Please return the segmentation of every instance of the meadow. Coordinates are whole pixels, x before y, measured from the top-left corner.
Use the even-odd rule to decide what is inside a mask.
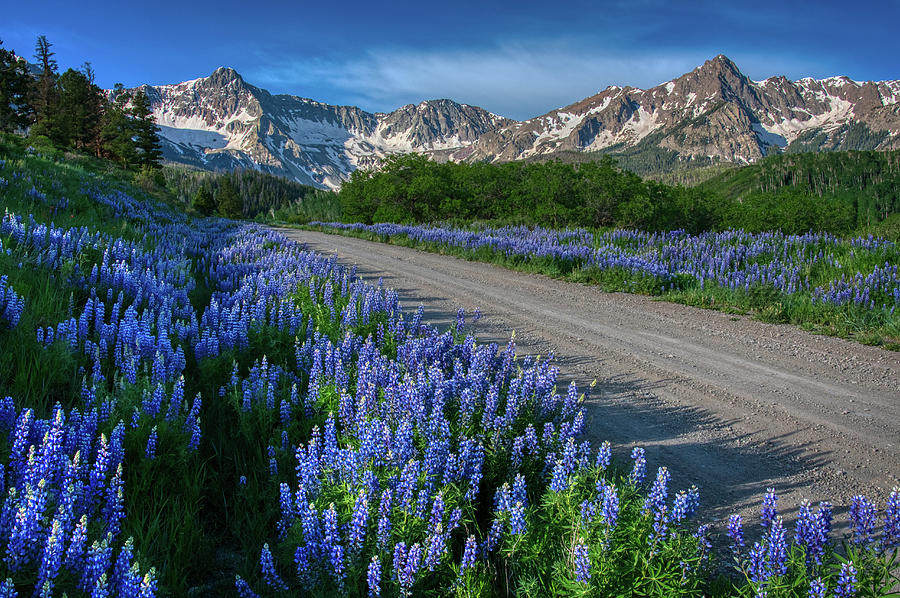
[[[480,345],[471,331],[478,314],[459,313],[455,327],[441,332],[400,307],[396,294],[260,225],[215,218],[196,219],[115,177],[4,140],[0,154],[0,348],[0,553],[0,596],[129,596],[208,595],[269,596],[494,596],[521,595],[614,596],[885,596],[898,581],[894,572],[900,540],[900,488],[880,500],[854,496],[847,521],[835,521],[831,504],[803,505],[790,531],[778,514],[776,491],[762,488],[759,521],[731,518],[722,530],[704,523],[700,492],[686,480],[673,480],[664,464],[648,463],[640,446],[618,453],[607,442],[595,447],[583,440],[585,388],[557,388],[554,359],[517,358],[515,345]],[[522,238],[551,266],[629,279],[661,292],[681,292],[690,275],[734,292],[759,281],[786,297],[803,296],[817,309],[855,309],[894,327],[897,269],[878,265],[894,247],[870,238],[848,247],[832,238],[760,238],[748,249],[739,233],[720,238],[735,256],[705,256],[711,248],[688,236],[612,235],[607,242],[621,249],[605,266],[592,251],[598,240],[582,230],[561,234],[545,231]],[[796,264],[822,250],[816,263],[826,279],[843,258],[870,260],[878,275],[826,285]],[[526,261],[500,233],[493,242],[466,249]],[[671,245],[674,268],[651,255]],[[753,262],[774,246],[776,259]],[[747,274],[725,265],[756,264]],[[722,537],[723,550],[712,550],[714,536]]]

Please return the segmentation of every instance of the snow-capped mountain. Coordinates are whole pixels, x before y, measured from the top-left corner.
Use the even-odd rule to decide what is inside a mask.
[[[211,76],[173,85],[145,86],[162,139],[164,156],[168,160],[210,169],[254,168],[285,176],[306,184],[335,188],[356,168],[370,166],[389,154],[459,149],[472,143],[485,132],[507,124],[508,120],[478,108],[446,100],[435,100],[404,106],[388,114],[368,112],[353,106],[334,106],[295,96],[275,95],[247,83],[231,68],[218,68]]]
[[[482,136],[476,143],[452,153],[455,160],[513,160],[565,151],[595,151],[613,147],[627,148],[641,144],[675,150],[682,158],[705,157],[743,164],[786,148],[816,151],[827,149],[887,149],[900,147],[900,81],[858,83],[842,76],[819,80],[807,78],[794,82],[779,76],[756,82],[749,79],[726,56],[720,55],[682,76],[647,90],[613,86],[579,102],[526,121],[512,123]]]
[[[587,99],[522,122],[507,119],[478,108],[446,100],[433,100],[402,107],[390,113],[370,113],[354,106],[334,106],[295,96],[273,94],[245,82],[233,69],[219,68],[210,76],[174,85],[144,86],[160,129],[166,159],[209,169],[255,168],[321,187],[336,188],[358,167],[371,167],[390,154],[414,152],[436,155],[439,159],[505,161],[549,155],[563,151],[586,152],[639,146],[670,149],[683,159],[702,157],[745,164],[773,152],[788,150],[867,149],[900,148],[900,81],[856,82],[844,77],[791,81],[781,76],[752,82],[727,57],[720,55],[682,76],[647,90],[612,86]]]

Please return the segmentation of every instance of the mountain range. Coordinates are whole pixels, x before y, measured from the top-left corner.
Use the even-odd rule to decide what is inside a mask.
[[[511,120],[476,107],[441,98],[403,106],[389,113],[372,113],[354,106],[335,106],[292,95],[276,95],[246,82],[233,68],[219,68],[209,76],[172,85],[141,86],[151,101],[167,161],[213,170],[254,168],[322,188],[338,188],[354,169],[373,167],[388,155],[413,152],[427,154],[439,160],[498,161],[553,158],[574,152],[665,151],[678,163],[691,161],[748,163],[775,152],[900,148],[900,81],[858,82],[843,76],[792,81],[780,75],[756,82],[745,76],[731,60],[721,54],[688,73],[649,89],[611,86],[588,98],[525,121]]]

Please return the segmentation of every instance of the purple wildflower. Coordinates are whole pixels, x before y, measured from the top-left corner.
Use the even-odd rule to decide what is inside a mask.
[[[582,540],[574,547],[574,569],[576,581],[582,583],[588,582],[591,577],[591,564],[587,545]]]
[[[744,540],[744,533],[742,519],[741,515],[737,514],[732,514],[729,518],[727,529],[727,534],[731,541],[731,549],[735,554],[739,554],[745,545]]]
[[[852,541],[856,544],[867,544],[873,540],[877,521],[877,513],[876,506],[863,495],[856,495],[852,497],[849,515],[852,532]]]
[[[611,446],[609,441],[604,441],[599,448],[596,459],[595,466],[604,471],[609,467],[611,460]]]
[[[851,563],[843,563],[841,569],[835,591],[835,598],[851,598],[856,595],[857,571]]]
[[[632,449],[631,457],[634,462],[631,474],[629,475],[629,479],[634,485],[638,485],[642,483],[646,475],[646,465],[645,450],[639,446]]]
[[[381,564],[378,556],[374,554],[368,566],[367,571],[368,597],[372,598],[378,598],[381,594],[380,584],[381,580]]]
[[[761,524],[764,528],[768,529],[775,520],[777,513],[777,497],[774,488],[767,488],[766,493],[763,500],[763,504],[761,510]]]

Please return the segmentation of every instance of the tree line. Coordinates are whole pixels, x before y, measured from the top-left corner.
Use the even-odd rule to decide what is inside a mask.
[[[844,226],[849,229],[866,229],[883,222],[900,212],[900,151],[843,151],[777,155],[766,158],[753,165],[721,173],[699,185],[706,191],[720,195],[731,201],[760,205],[783,199],[792,201],[827,202],[843,206]]]
[[[791,234],[816,230],[845,234],[855,229],[859,223],[857,211],[865,202],[842,195],[812,193],[808,187],[789,185],[756,193],[728,194],[728,179],[719,179],[713,184],[687,187],[648,180],[619,167],[611,156],[576,164],[553,161],[526,163],[437,163],[421,155],[391,156],[379,171],[355,171],[339,193],[343,221],[420,223],[446,220],[469,221],[476,220],[555,227],[572,226],[636,228],[646,230],[686,230],[693,233],[731,228],[755,231],[780,229]],[[893,203],[878,214],[884,216],[900,207]],[[857,179],[850,177],[838,185],[845,190]],[[767,164],[747,168],[768,172]]]
[[[198,214],[208,216],[216,214],[231,218],[250,218],[265,217],[274,219],[283,214],[282,220],[306,221],[306,218],[291,218],[290,215],[301,215],[308,210],[303,209],[314,200],[337,204],[332,193],[264,172],[246,169],[238,169],[228,172],[209,172],[181,166],[167,165],[162,172],[166,188],[182,203],[191,206]]]
[[[31,64],[0,44],[0,131],[27,134],[36,147],[78,150],[115,161],[124,168],[154,169],[159,167],[162,156],[157,126],[154,121],[148,96],[142,91],[129,92],[119,83],[109,95],[95,83],[95,72],[87,61],[79,70],[70,68],[60,74],[52,45],[45,36],[39,36],[36,43],[34,57],[36,64]]]

